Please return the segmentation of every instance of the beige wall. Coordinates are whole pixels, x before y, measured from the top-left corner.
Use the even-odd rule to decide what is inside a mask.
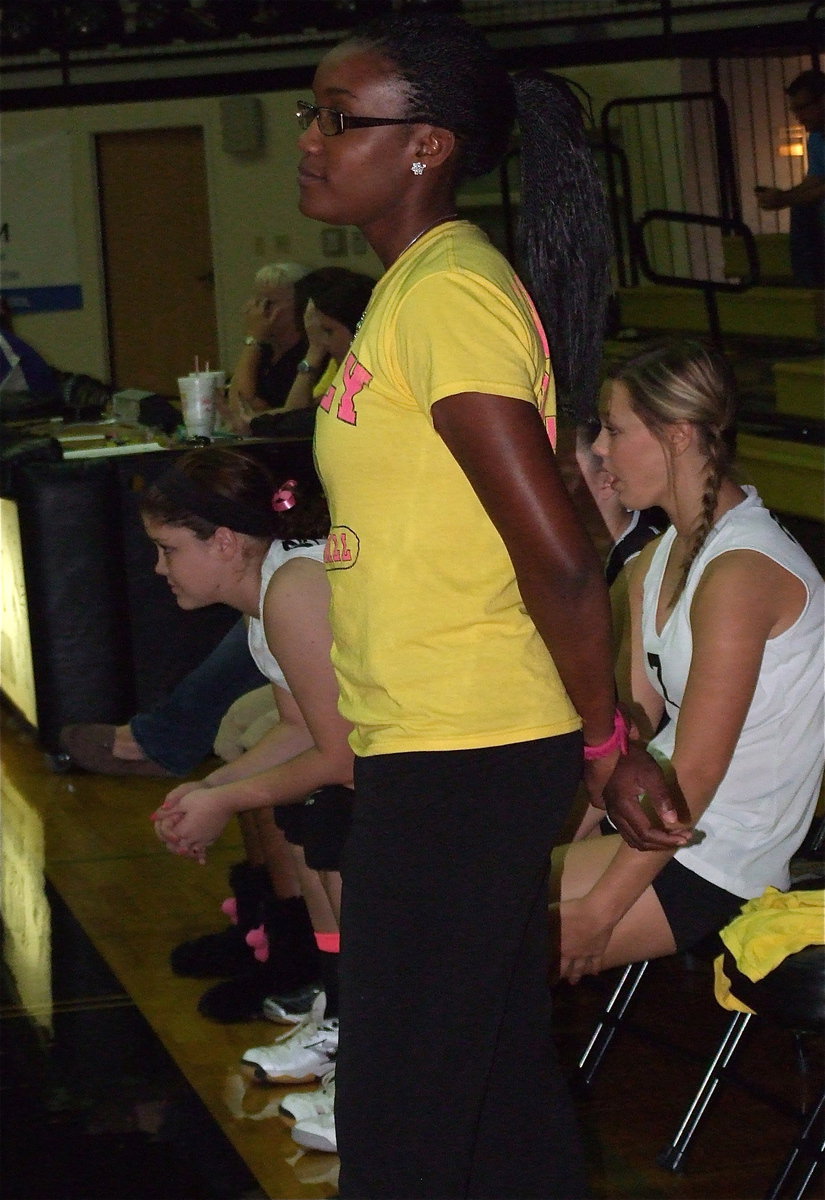
[[[676,60],[652,60],[643,62],[583,66],[562,70],[560,74],[575,80],[592,95],[595,119],[599,122],[602,108],[612,100],[631,96],[657,94],[681,90],[680,62]]]
[[[294,94],[261,95],[265,130],[265,150],[255,158],[236,157],[223,150],[219,99],[209,99],[117,104],[8,113],[3,117],[3,142],[6,146],[65,130],[72,136],[73,178],[66,185],[73,187],[79,266],[85,308],[77,311],[26,315],[15,318],[15,330],[62,370],[81,371],[106,379],[108,359],[94,156],[94,134],[105,132],[201,125],[204,135],[215,274],[215,297],[223,365],[230,369],[238,350],[240,331],[239,311],[256,268],[277,258],[291,258],[316,266],[333,263],[379,275],[380,265],[371,251],[326,259],[321,246],[322,227],[297,213],[297,128],[294,118]],[[347,247],[361,241],[347,230]],[[150,181],[136,181],[136,186],[152,185]]]
[[[326,258],[322,246],[322,227],[297,213],[297,129],[294,119],[294,92],[261,94],[266,147],[258,157],[244,158],[227,153],[222,146],[220,98],[125,103],[7,113],[3,119],[3,141],[6,146],[63,130],[71,134],[73,155],[73,190],[84,309],[77,311],[17,317],[16,330],[59,368],[107,378],[107,345],[94,158],[94,137],[96,133],[181,126],[202,126],[204,134],[214,256],[215,296],[223,367],[230,370],[238,351],[240,332],[239,311],[255,269],[267,261],[289,257],[316,267],[330,262],[379,275],[381,266],[372,252],[354,252],[361,239],[348,229],[346,257]],[[677,63],[648,62],[568,69],[565,74],[580,81],[593,94],[596,117],[605,103],[616,96],[678,89]],[[152,181],[136,181],[138,187]]]

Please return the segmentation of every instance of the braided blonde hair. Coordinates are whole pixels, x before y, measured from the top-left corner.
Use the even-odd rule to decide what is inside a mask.
[[[699,444],[706,457],[706,473],[701,515],[692,536],[674,600],[684,587],[690,568],[712,529],[720,489],[724,480],[732,476],[736,434],[735,425],[737,406],[736,384],[730,364],[723,354],[699,341],[669,338],[652,344],[620,366],[612,376],[627,388],[633,410],[654,435],[663,440],[667,426],[684,420],[694,426],[699,436]]]

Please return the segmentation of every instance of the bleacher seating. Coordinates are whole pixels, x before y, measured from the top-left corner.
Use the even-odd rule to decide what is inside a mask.
[[[821,339],[823,328],[823,297],[820,290],[786,286],[757,286],[740,293],[718,292],[718,311],[723,335],[781,338],[810,342]],[[680,331],[706,334],[710,331],[703,293],[699,289],[651,284],[622,288],[617,290],[621,326],[645,330]]]

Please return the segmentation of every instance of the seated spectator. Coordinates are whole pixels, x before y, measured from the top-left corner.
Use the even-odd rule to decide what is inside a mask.
[[[304,320],[308,303],[329,295],[333,318],[346,322],[351,311],[360,305],[358,313],[353,316],[351,330],[360,317],[374,283],[373,279],[336,266],[311,270],[299,264],[287,262],[266,265],[256,273],[252,295],[243,307],[245,329],[244,346],[231,377],[223,415],[231,430],[242,435],[249,433],[249,422],[256,414],[283,409],[290,400],[289,408],[305,407],[313,397],[305,390],[318,384],[329,361],[329,350],[319,355],[322,347],[316,335],[311,354]],[[304,385],[292,394],[297,379]]]
[[[279,262],[262,266],[255,275],[252,294],[243,307],[244,345],[230,378],[224,418],[234,430],[237,423],[248,422],[248,414],[283,405],[294,378],[296,368],[306,352],[306,340],[302,324],[302,317],[308,294],[295,289],[311,269],[295,262]]]
[[[0,307],[0,394],[4,397],[14,395],[27,396],[42,403],[61,403],[61,383],[60,374],[30,345],[14,332],[10,310],[5,302]]]
[[[158,547],[158,571],[173,585],[178,604],[190,610],[221,599],[249,617],[249,648],[262,673],[269,679],[279,717],[253,747],[209,773],[204,780],[180,784],[170,792],[155,816],[157,834],[173,851],[203,860],[207,849],[234,816],[241,817],[245,842],[269,868],[276,898],[297,890],[284,857],[284,840],[307,850],[295,853],[294,870],[323,952],[330,936],[337,937],[339,882],[337,848],[331,851],[330,826],[345,827],[349,816],[353,755],[348,743],[350,727],[337,710],[338,691],[330,657],[329,592],[323,560],[329,517],[317,482],[289,480],[276,491],[265,468],[237,452],[211,448],[189,454],[147,489],[140,502],[146,532]],[[302,953],[300,941],[284,938],[282,904],[272,922],[263,922],[270,937],[268,957],[203,996],[199,1011],[218,1020],[243,1020],[260,1014],[262,1002],[273,991],[306,987],[314,979],[315,957]],[[311,805],[295,804],[311,794]]]
[[[371,276],[336,267],[327,267],[311,272],[296,287],[296,301],[306,292],[308,296],[302,315],[307,349],[296,367],[292,384],[283,404],[255,412],[239,403],[231,424],[236,433],[260,436],[282,436],[288,434],[311,436],[314,425],[314,409],[332,381],[349,347],[356,326],[368,303],[375,281]]]
[[[594,445],[621,503],[629,509],[663,508],[672,526],[639,554],[630,579],[631,687],[636,721],[665,770],[674,799],[688,804],[694,827],[694,839],[681,849],[640,851],[617,835],[590,836],[603,813],[593,808],[585,817],[574,842],[554,853],[554,875],[560,881],[561,977],[574,981],[607,968],[685,950],[728,923],[745,900],[761,895],[766,887],[789,888],[789,859],[805,837],[817,799],[823,767],[823,687],[820,657],[823,627],[823,580],[806,554],[764,507],[754,488],[736,483],[732,469],[736,390],[724,357],[696,343],[665,342],[643,351],[619,368],[610,387],[602,429]]]

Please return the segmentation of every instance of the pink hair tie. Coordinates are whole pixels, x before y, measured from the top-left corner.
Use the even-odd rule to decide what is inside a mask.
[[[286,511],[295,506],[296,501],[293,489],[297,487],[297,482],[293,479],[285,481],[273,496],[272,501],[272,507],[274,511],[279,512]]]

